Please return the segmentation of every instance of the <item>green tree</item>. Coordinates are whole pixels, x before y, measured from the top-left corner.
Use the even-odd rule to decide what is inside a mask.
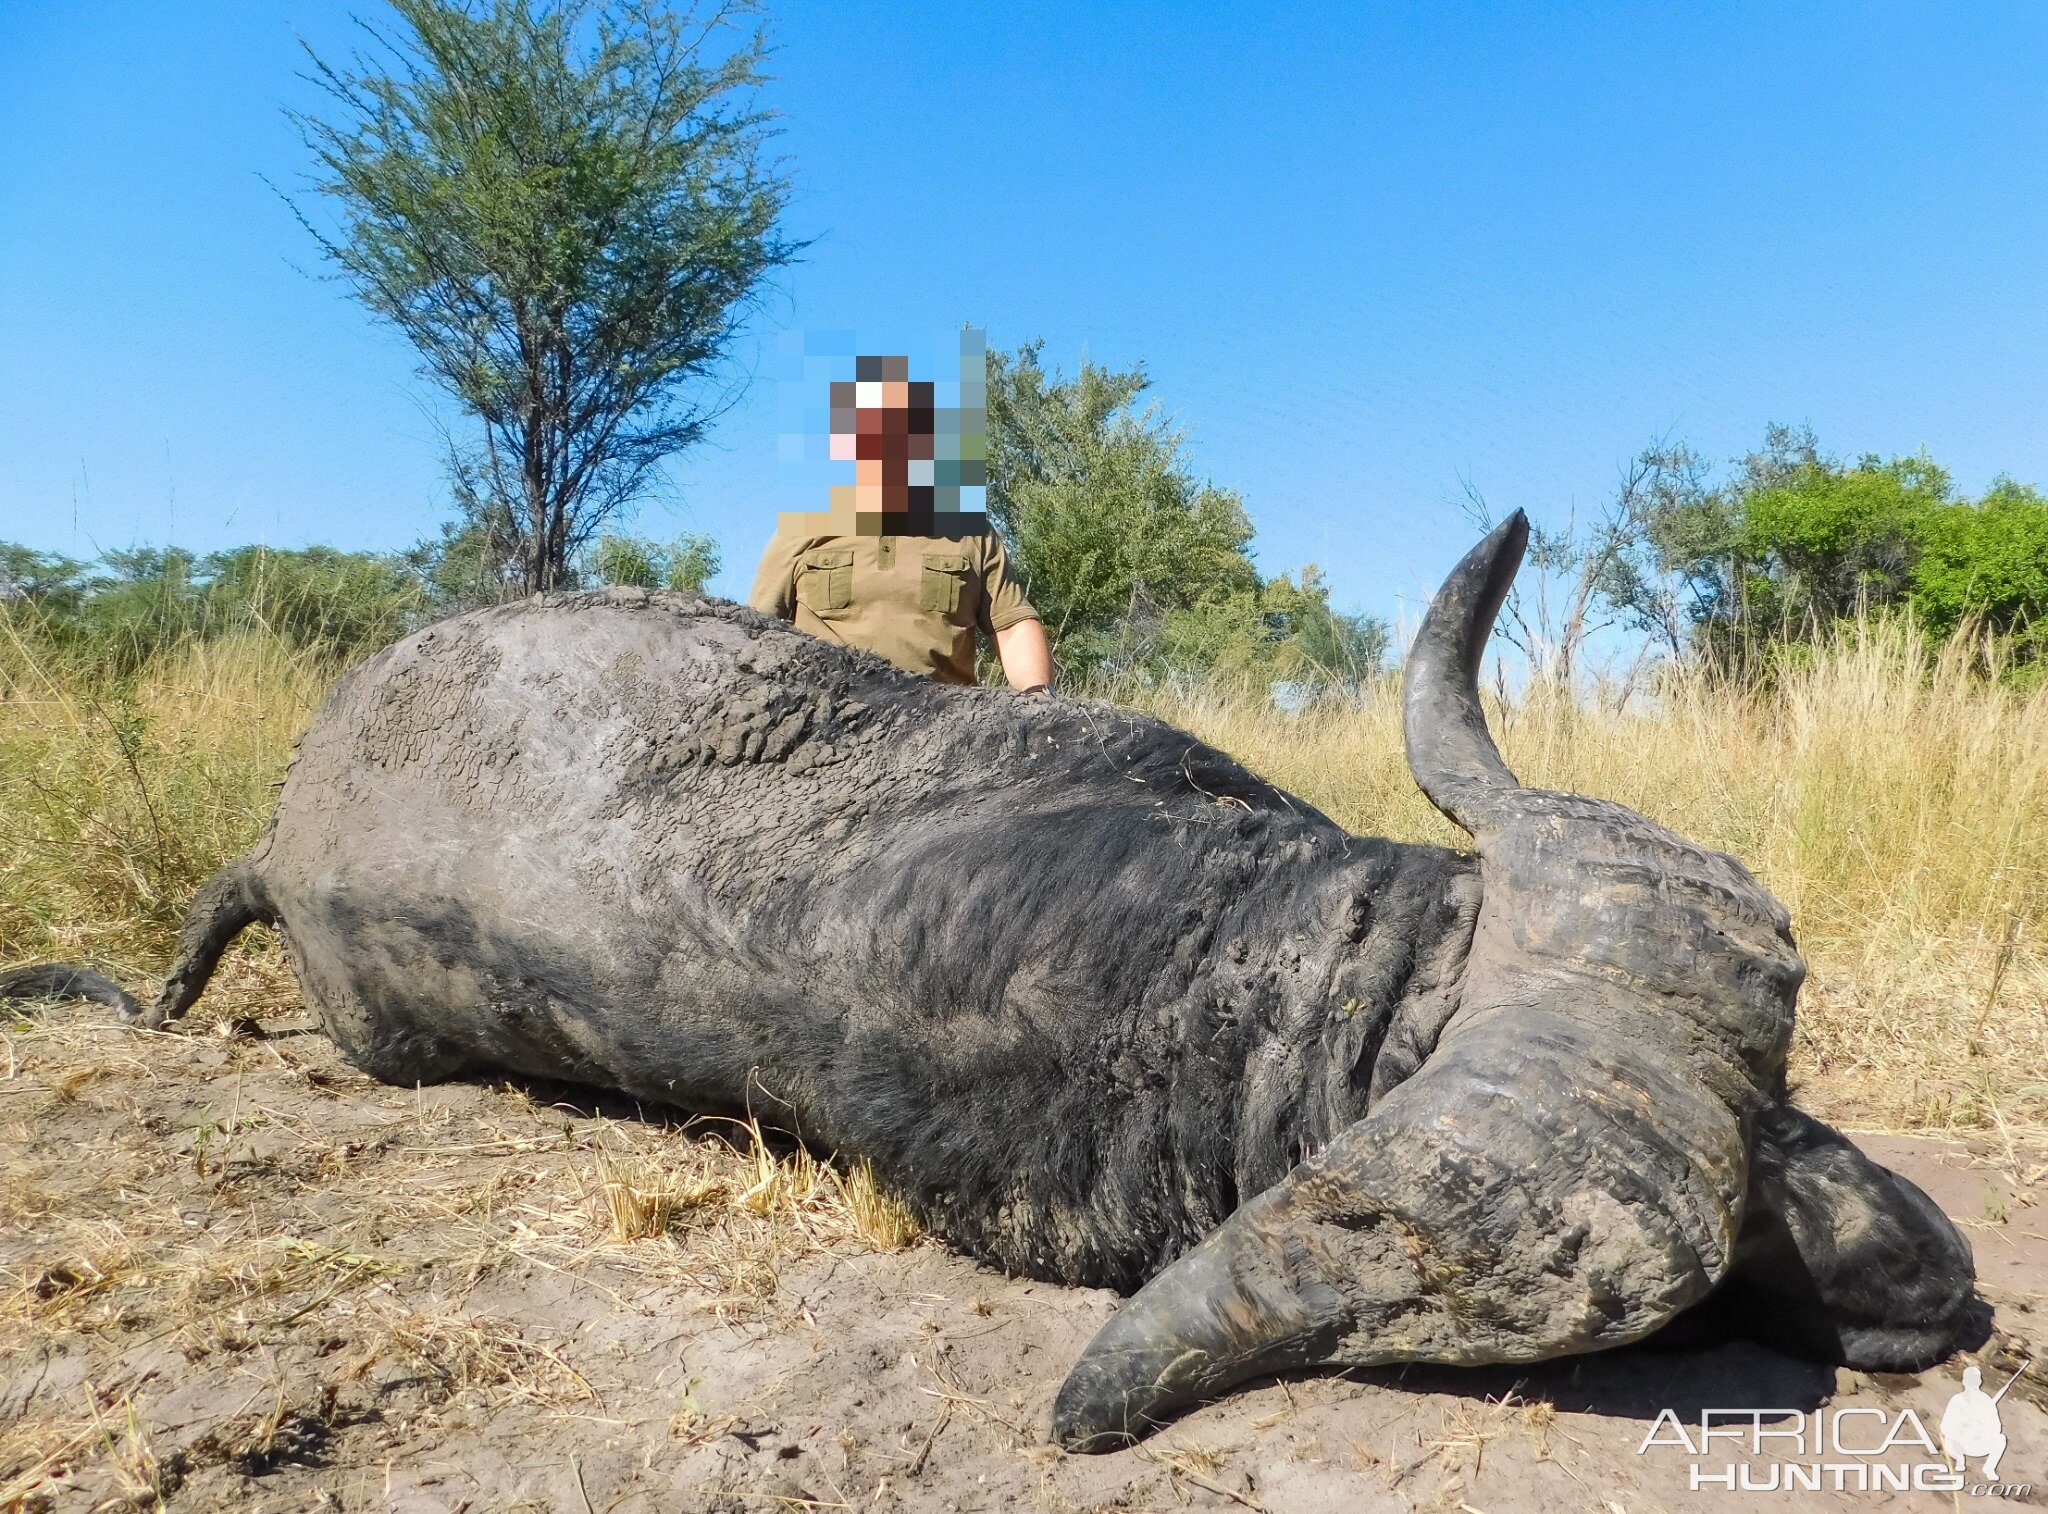
[[[1895,607],[1909,599],[1914,565],[1927,517],[1951,501],[1948,475],[1923,456],[1882,461],[1870,455],[1847,467],[1820,460],[1773,487],[1742,497],[1739,551],[1744,563],[1748,615],[1776,625],[1780,639],[1801,637],[1865,608]]]
[[[1697,655],[1722,671],[1749,674],[1769,667],[1779,647],[1826,634],[1837,621],[1872,610],[1906,611],[1937,636],[1972,620],[2004,639],[2015,664],[2038,660],[2048,645],[2048,501],[2031,488],[2001,477],[1978,502],[1958,497],[1948,472],[1924,454],[1886,459],[1871,453],[1846,462],[1823,454],[1810,429],[1771,426],[1762,448],[1739,459],[1725,481],[1714,483],[1699,456],[1682,444],[1647,448],[1626,471],[1611,519],[1623,523],[1619,548],[1601,572],[1600,594],[1633,628],[1652,634],[1670,655]]]
[[[121,677],[140,670],[153,656],[204,635],[202,607],[206,573],[200,558],[183,548],[111,550],[103,554],[85,583],[85,595],[75,619],[50,627],[56,637],[106,675]]]
[[[422,586],[435,610],[442,616],[500,602],[524,592],[525,562],[511,510],[464,488],[457,468],[457,519],[442,522],[437,535],[421,539],[402,554],[402,561]]]
[[[207,556],[201,563],[199,619],[202,634],[217,634],[250,625],[263,627],[295,646],[319,648],[349,660],[399,639],[422,623],[429,603],[421,585],[400,560],[373,554],[344,552],[323,545],[290,551],[247,546]]]
[[[1593,588],[1628,626],[1674,659],[1684,654],[1698,625],[1713,619],[1734,601],[1732,568],[1740,523],[1725,491],[1711,485],[1711,466],[1686,443],[1660,441],[1644,449],[1623,471],[1606,536],[1612,549],[1594,565]]]
[[[1392,640],[1386,623],[1376,617],[1342,613],[1331,607],[1328,587],[1317,564],[1303,566],[1298,584],[1285,572],[1265,584],[1261,594],[1262,611],[1267,624],[1279,633],[1275,654],[1280,678],[1299,683],[1353,689],[1382,670]]]
[[[339,229],[313,232],[363,304],[407,335],[432,375],[481,426],[477,443],[453,449],[463,522],[445,544],[477,583],[501,575],[492,559],[515,564],[521,588],[536,592],[568,582],[572,561],[610,517],[644,493],[659,462],[696,441],[721,405],[714,378],[766,278],[800,249],[777,230],[789,184],[764,157],[771,117],[753,104],[767,47],[762,29],[738,27],[757,8],[742,0],[702,18],[644,0],[391,0],[402,30],[372,33],[377,53],[338,67],[314,58],[318,77],[340,109],[335,120],[296,116],[318,166],[317,189],[337,207]]]
[[[1071,379],[1044,367],[1041,342],[989,356],[989,510],[1030,598],[1042,614],[1062,665],[1077,675],[1214,670],[1317,683],[1352,683],[1378,669],[1387,638],[1380,622],[1334,612],[1317,569],[1305,569],[1299,584],[1285,576],[1266,582],[1251,558],[1253,526],[1237,494],[1196,477],[1186,455],[1186,434],[1153,408],[1137,408],[1150,383],[1141,367],[1118,372],[1084,359]]]
[[[1044,371],[1039,343],[1010,354],[990,353],[990,514],[1007,539],[1028,594],[1041,612],[1061,661],[1077,671],[1126,667],[1148,660],[1164,617],[1207,601],[1256,592],[1260,581],[1247,551],[1254,530],[1238,496],[1195,479],[1183,456],[1186,437],[1154,409],[1136,411],[1135,402],[1150,384],[1141,368],[1118,373],[1084,359],[1072,380]]]
[[[1946,633],[1973,616],[2001,634],[2027,634],[2027,646],[2040,655],[2040,629],[2048,627],[2048,500],[2033,488],[2000,477],[1977,504],[1951,504],[1929,511],[1920,523],[1911,580],[1911,602],[1923,622],[1938,633]]]
[[[415,630],[430,614],[430,598],[421,581],[402,560],[320,547],[292,550],[248,546],[201,557],[180,548],[112,550],[90,565],[0,542],[0,605],[12,627],[99,675],[122,679],[142,669],[153,656],[199,641],[250,631],[266,631],[289,644],[345,663]]]
[[[87,565],[58,553],[42,552],[11,542],[0,542],[0,604],[19,604],[58,614],[74,614],[84,598]]]
[[[1261,584],[1255,592],[1236,590],[1209,597],[1160,619],[1156,629],[1149,672],[1217,675],[1267,686],[1289,684],[1296,693],[1352,693],[1383,669],[1389,642],[1387,627],[1377,618],[1339,613],[1329,604],[1329,591],[1316,564],[1304,566],[1299,581],[1284,573]]]

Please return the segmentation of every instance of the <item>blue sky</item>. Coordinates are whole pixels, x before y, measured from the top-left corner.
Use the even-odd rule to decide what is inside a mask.
[[[1973,490],[2001,471],[2048,484],[2048,10],[2037,5],[1403,6],[1244,9],[1209,5],[823,6],[778,7],[775,104],[798,188],[788,229],[817,241],[762,311],[761,382],[640,521],[651,534],[705,530],[726,548],[726,590],[741,592],[774,516],[777,410],[766,345],[786,327],[928,330],[970,320],[1001,346],[1042,335],[1051,359],[1148,363],[1157,399],[1193,430],[1198,468],[1246,497],[1267,571],[1322,562],[1344,607],[1406,617],[1472,534],[1450,501],[1464,483],[1551,521],[1599,505],[1625,456],[1656,436],[1684,436],[1718,459],[1754,446],[1768,420],[1809,421],[1836,452],[1929,450]],[[323,0],[45,4],[0,0],[0,536],[82,555],[146,542],[209,549],[243,541],[395,549],[430,531],[445,509],[435,397],[404,347],[348,301],[272,189],[299,184],[305,156],[281,108],[311,104],[296,38],[334,54],[352,45],[348,6]]]

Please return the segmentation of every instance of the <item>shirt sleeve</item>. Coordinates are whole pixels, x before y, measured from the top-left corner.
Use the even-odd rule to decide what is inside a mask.
[[[795,612],[794,586],[797,561],[805,545],[805,539],[778,531],[771,539],[764,551],[747,603],[756,610],[786,620],[793,620]]]
[[[1000,534],[991,528],[985,535],[983,578],[984,590],[981,600],[981,627],[992,635],[1024,620],[1042,618],[1026,597],[1021,587],[1009,573],[1005,549]]]

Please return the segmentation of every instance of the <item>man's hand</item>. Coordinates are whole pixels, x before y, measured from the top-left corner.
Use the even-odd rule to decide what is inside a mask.
[[[1053,676],[1051,652],[1042,624],[1037,618],[1027,618],[995,633],[998,654],[1007,681],[1014,688],[1049,692]]]

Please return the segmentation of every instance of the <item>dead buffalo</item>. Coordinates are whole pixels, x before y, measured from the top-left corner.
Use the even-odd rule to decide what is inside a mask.
[[[1704,1300],[1782,1343],[1865,1369],[1917,1368],[1982,1335],[1968,1244],[1924,1195],[1788,1104],[1784,1066],[1803,969],[1784,910],[1742,867],[1607,801],[1521,788],[1489,738],[1475,684],[1482,650],[1527,538],[1519,516],[1474,548],[1438,593],[1408,660],[1406,754],[1421,789],[1473,837],[1477,855],[1358,837],[1167,724],[1104,704],[935,686],[722,601],[638,591],[556,595],[447,620],[382,653],[342,679],[305,733],[263,842],[199,892],[151,1025],[185,1012],[235,932],[260,919],[282,931],[305,1000],[356,1066],[401,1086],[501,1070],[585,1083],[698,1111],[763,1110],[814,1146],[865,1159],[952,1246],[1029,1277],[1137,1291],[1074,1365],[1053,1410],[1061,1442],[1106,1449],[1253,1375],[1320,1364],[1526,1362],[1635,1342]],[[15,988],[126,997],[80,970],[39,968]]]

